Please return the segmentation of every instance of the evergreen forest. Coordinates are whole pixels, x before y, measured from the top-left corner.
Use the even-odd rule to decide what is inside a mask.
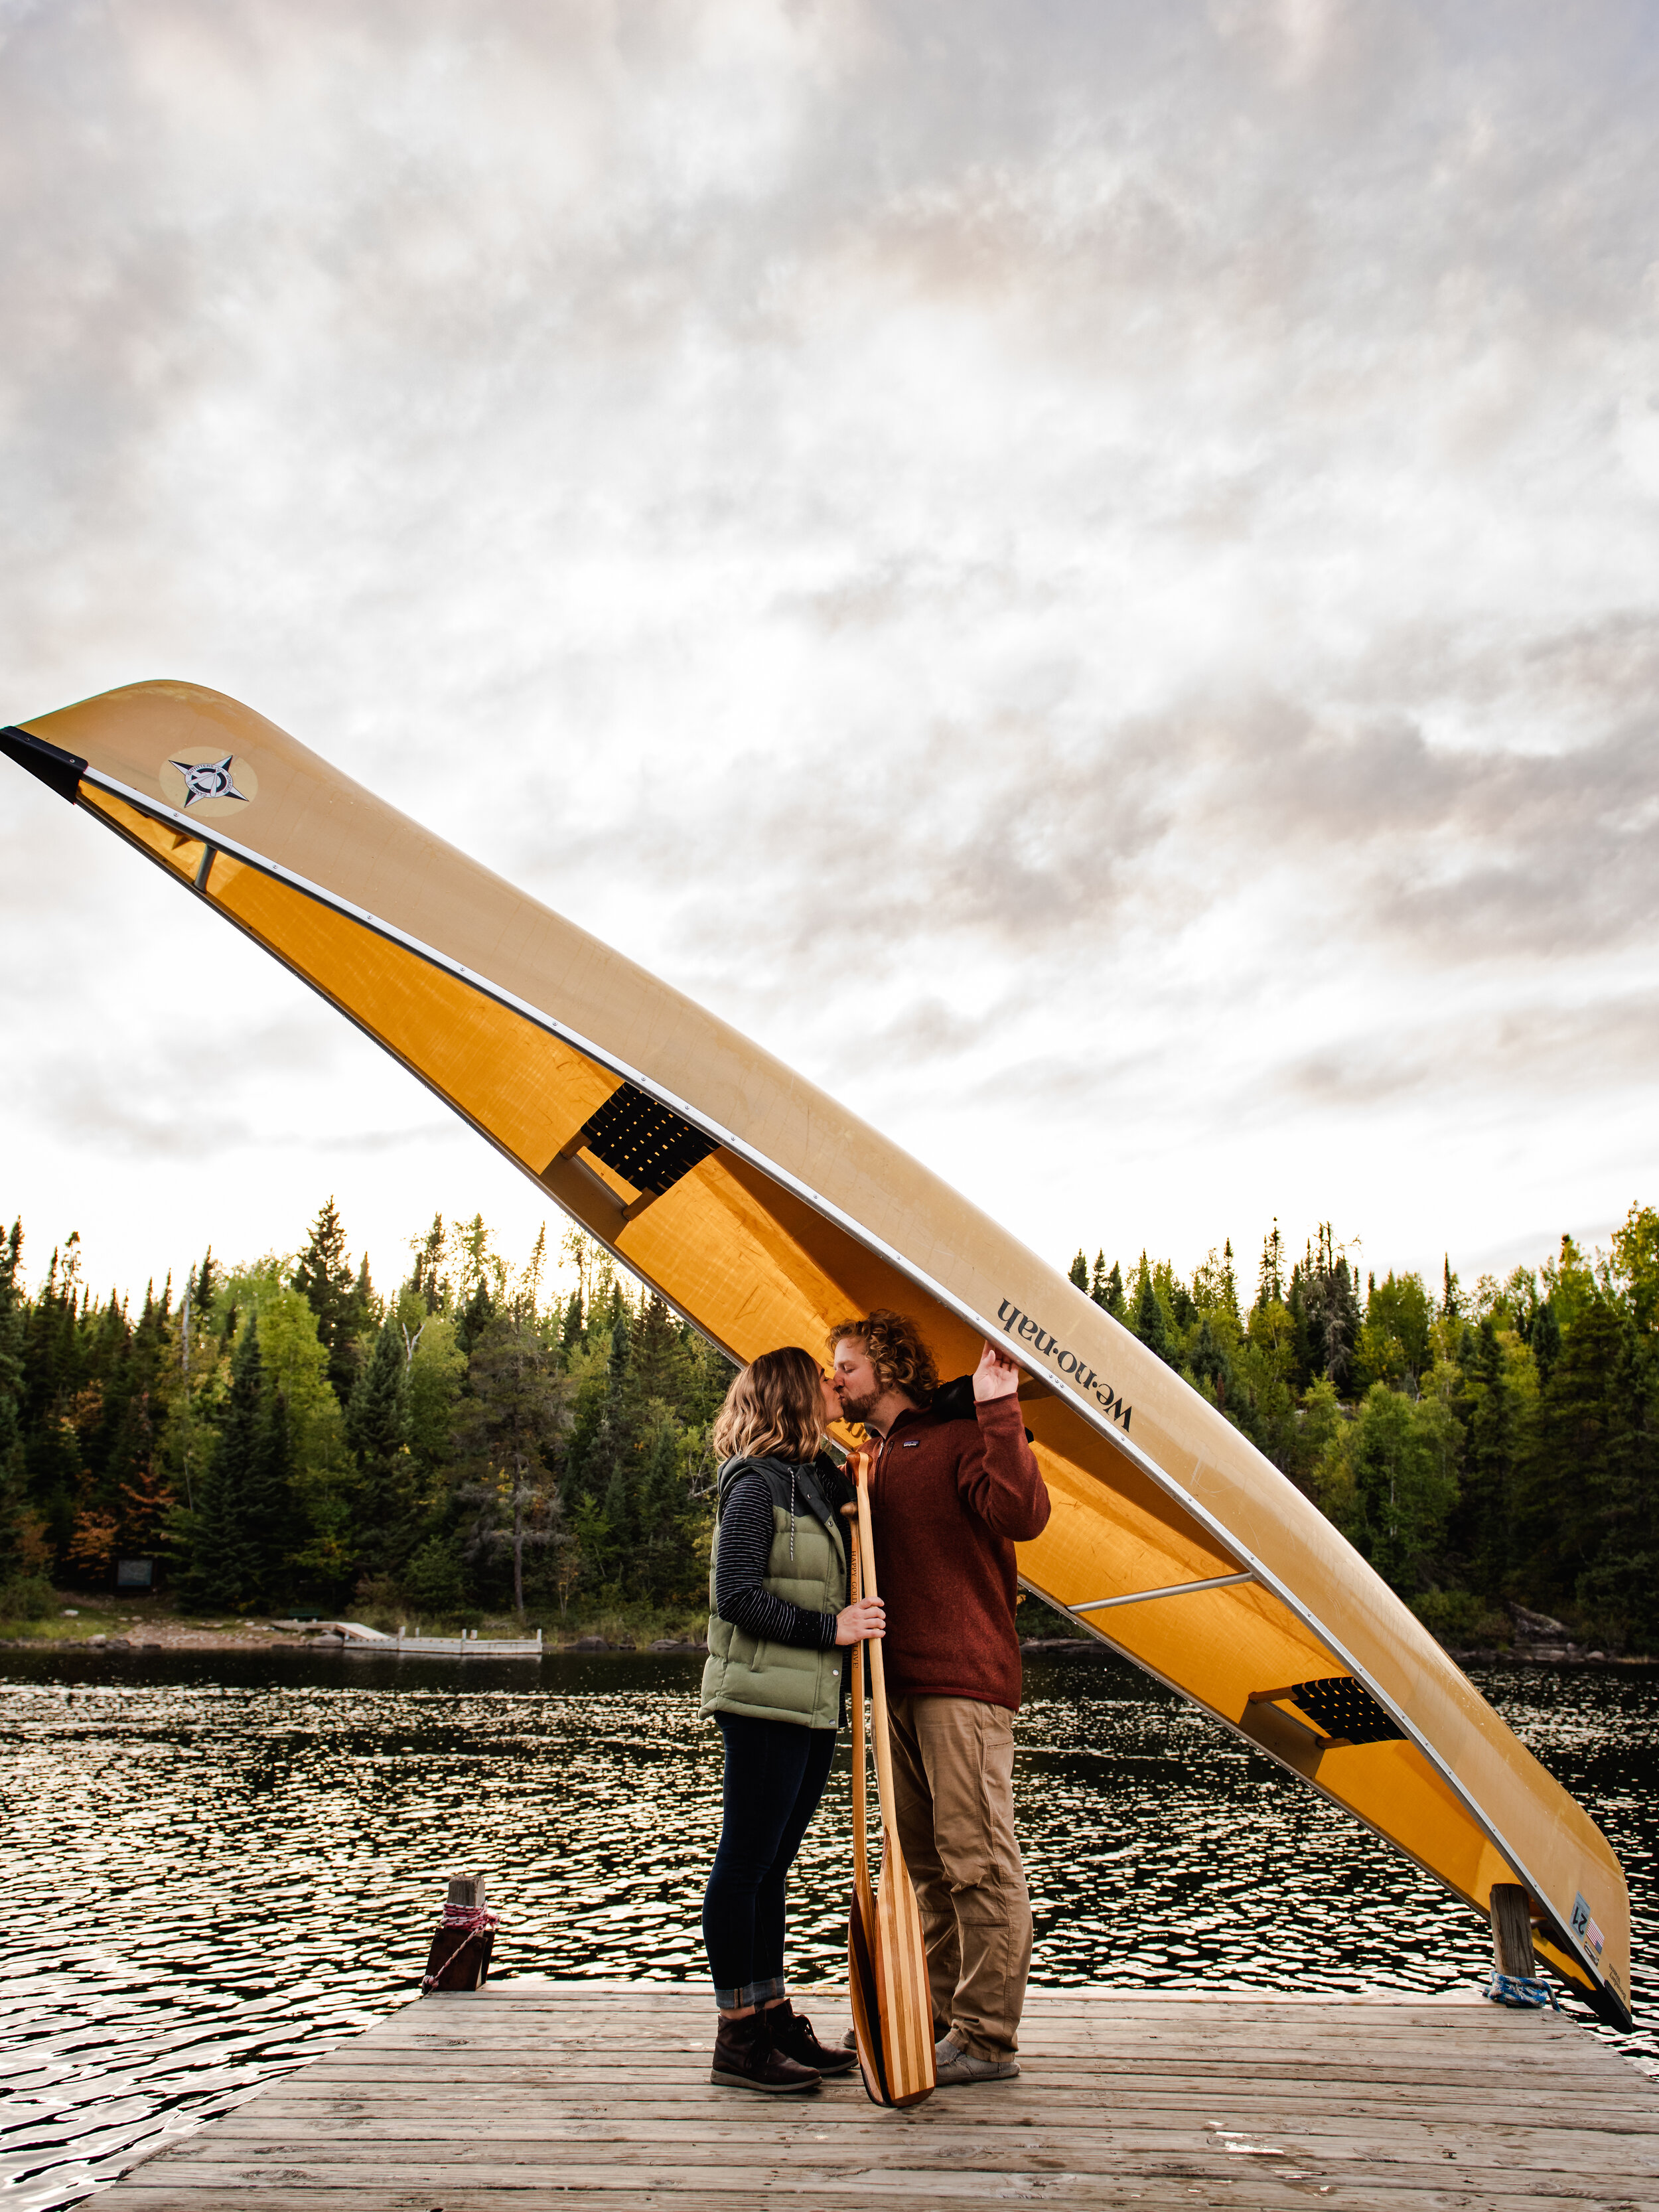
[[[509,1613],[554,1632],[594,1620],[695,1620],[704,1606],[714,1474],[709,1429],[732,1371],[725,1359],[579,1231],[510,1267],[481,1221],[432,1226],[412,1243],[407,1279],[382,1296],[329,1200],[297,1255],[225,1267],[209,1252],[182,1287],[151,1285],[140,1305],[82,1283],[78,1237],[57,1248],[29,1289],[21,1223],[0,1243],[0,1612],[44,1611],[58,1589],[108,1589],[119,1558],[154,1559],[175,1602],[189,1612],[343,1612],[462,1626]],[[1165,1261],[1073,1259],[1070,1279],[1212,1403],[1314,1501],[1441,1638],[1457,1649],[1507,1643],[1513,1605],[1547,1612],[1607,1653],[1659,1651],[1659,1212],[1634,1206],[1604,1252],[1584,1253],[1568,1237],[1542,1265],[1463,1288],[1447,1261],[1440,1279],[1361,1271],[1325,1225],[1293,1256],[1275,1224],[1243,1290],[1230,1242],[1186,1279]]]

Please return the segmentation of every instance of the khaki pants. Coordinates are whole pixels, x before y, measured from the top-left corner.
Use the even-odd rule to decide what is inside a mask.
[[[958,1698],[921,1696],[890,1701],[896,1826],[920,1905],[935,2023],[948,2021],[957,2041],[976,2057],[1002,2057],[1015,2051],[1032,1945],[1032,1916],[1012,1819],[1012,1715],[1000,1706]]]

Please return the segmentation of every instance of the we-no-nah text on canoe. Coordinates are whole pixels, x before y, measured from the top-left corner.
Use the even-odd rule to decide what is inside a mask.
[[[1082,1358],[1060,1346],[1058,1340],[1011,1302],[1004,1300],[999,1309],[999,1318],[1006,1333],[1022,1341],[1029,1342],[1038,1354],[1051,1358],[1062,1373],[1074,1378],[1079,1387],[1090,1394],[1114,1421],[1128,1431],[1132,1410],[1108,1384],[1103,1384]]]

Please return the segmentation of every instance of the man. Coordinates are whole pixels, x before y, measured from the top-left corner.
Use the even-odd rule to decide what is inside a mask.
[[[988,1341],[972,1379],[972,1414],[956,1391],[938,1394],[933,1359],[911,1319],[884,1310],[840,1323],[830,1335],[835,1384],[845,1419],[862,1425],[875,1442],[871,1486],[877,1575],[887,1618],[883,1649],[891,1724],[896,1826],[917,1893],[927,1954],[940,2086],[1012,2077],[1032,1938],[1032,1918],[1012,1814],[1012,1718],[1021,1695],[1014,1543],[1037,1536],[1049,1519],[1050,1499],[1023,1430],[1015,1364]]]

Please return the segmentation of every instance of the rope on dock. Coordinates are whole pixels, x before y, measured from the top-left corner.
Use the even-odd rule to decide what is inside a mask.
[[[1494,1969],[1484,1995],[1489,2002],[1522,2008],[1560,2008],[1553,1985],[1545,1979],[1508,1974]]]

